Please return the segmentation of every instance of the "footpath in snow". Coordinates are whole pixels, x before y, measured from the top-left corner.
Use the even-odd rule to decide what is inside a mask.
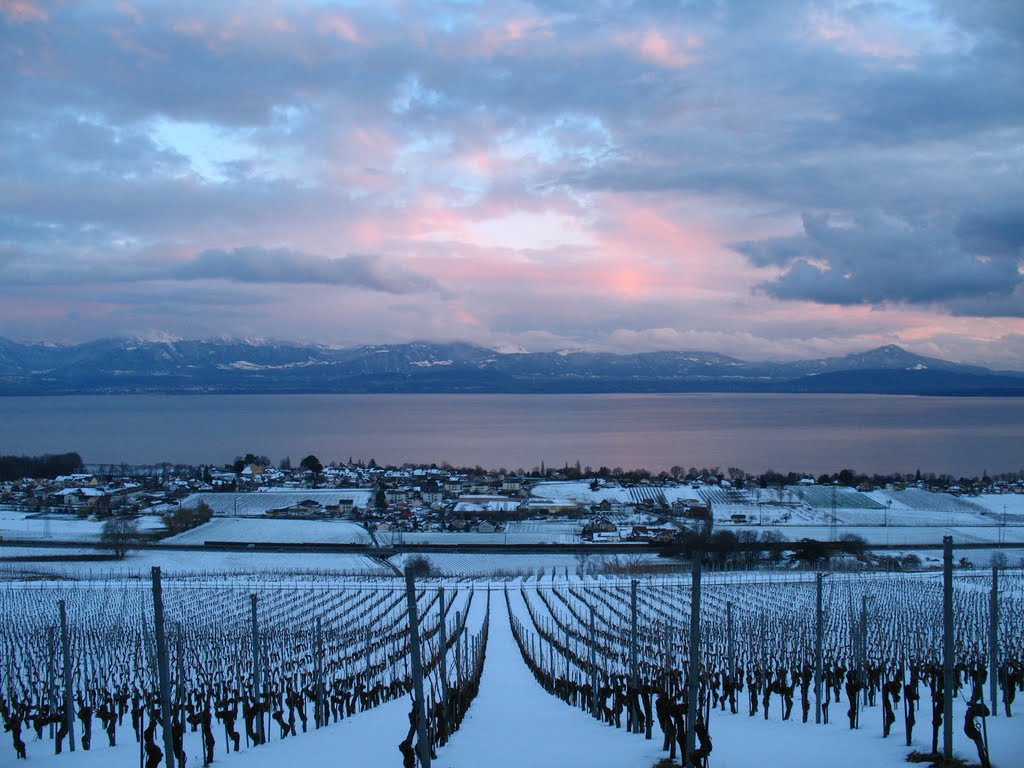
[[[503,592],[492,593],[490,631],[486,659],[479,692],[459,730],[439,752],[434,768],[564,768],[577,765],[589,768],[648,768],[660,758],[660,744],[600,724],[580,710],[572,708],[543,690],[524,663],[511,631]],[[516,590],[512,600],[520,599]]]

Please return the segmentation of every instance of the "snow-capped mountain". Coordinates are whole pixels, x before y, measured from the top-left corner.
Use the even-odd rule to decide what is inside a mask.
[[[347,349],[256,340],[175,340],[105,339],[72,346],[48,344],[20,344],[0,338],[0,394],[51,394],[153,392],[225,392],[250,393],[322,392],[810,392],[1024,395],[1024,373],[1001,372],[915,355],[893,345],[847,356],[795,362],[750,362],[710,352],[691,351],[626,354],[575,352],[531,353],[517,350],[503,352],[463,343],[418,343],[364,346]]]

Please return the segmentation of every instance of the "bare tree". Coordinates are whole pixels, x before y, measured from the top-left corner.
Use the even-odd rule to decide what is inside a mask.
[[[101,535],[101,542],[119,559],[123,559],[128,551],[139,544],[140,536],[138,529],[138,520],[133,517],[114,517],[109,519],[104,523]]]

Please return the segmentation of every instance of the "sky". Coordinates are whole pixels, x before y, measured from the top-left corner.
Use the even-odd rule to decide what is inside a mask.
[[[693,2],[585,0],[406,2],[149,2],[0,0],[0,337],[73,343],[108,336],[163,338],[256,337],[336,345],[461,340],[505,350],[712,350],[753,360],[833,356],[895,342],[923,355],[1024,370],[1024,4],[999,0],[860,2],[709,0]]]

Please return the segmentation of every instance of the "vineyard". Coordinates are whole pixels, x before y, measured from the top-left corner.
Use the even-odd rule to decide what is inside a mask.
[[[559,764],[597,743],[609,764],[647,768],[663,756],[677,764],[729,765],[741,733],[786,735],[801,731],[792,765],[828,764],[810,751],[819,733],[851,733],[859,747],[899,762],[910,752],[942,752],[945,722],[953,720],[955,753],[983,765],[991,747],[993,765],[1012,765],[1004,722],[1013,714],[1015,694],[1024,687],[1024,574],[1018,570],[958,572],[952,583],[952,678],[944,677],[943,574],[841,574],[730,572],[655,579],[585,578],[562,571],[493,581],[275,574],[166,578],[3,583],[0,587],[0,695],[6,732],[0,762],[19,755],[72,767],[100,752],[106,765],[147,766],[221,763],[238,753],[248,765],[261,754],[303,755],[303,744],[342,745],[343,728],[381,746],[365,765],[472,765],[479,753],[506,738],[516,749],[487,757],[495,765]],[[512,740],[506,731],[514,710],[542,712],[544,721],[570,717],[553,738]],[[528,680],[517,701],[509,700],[519,670]],[[955,711],[943,709],[946,679],[951,680]],[[565,753],[554,739],[576,746]],[[543,729],[537,718],[525,728]]]
[[[13,753],[25,758],[28,734],[57,754],[96,748],[99,743],[135,754],[142,765],[157,768],[169,752],[180,767],[190,757],[213,763],[218,751],[235,752],[323,727],[407,696],[414,689],[407,590],[396,579],[340,583],[257,580],[162,582],[155,576],[153,586],[146,582],[69,582],[57,586],[11,583],[0,588],[4,728],[12,733]],[[439,585],[416,590],[415,600],[422,667],[417,676],[426,689],[431,733],[440,746],[457,729],[473,695],[482,667],[487,635],[489,592],[477,592],[471,583],[446,589]],[[169,703],[170,728],[161,705]],[[161,640],[167,651],[161,660]]]

